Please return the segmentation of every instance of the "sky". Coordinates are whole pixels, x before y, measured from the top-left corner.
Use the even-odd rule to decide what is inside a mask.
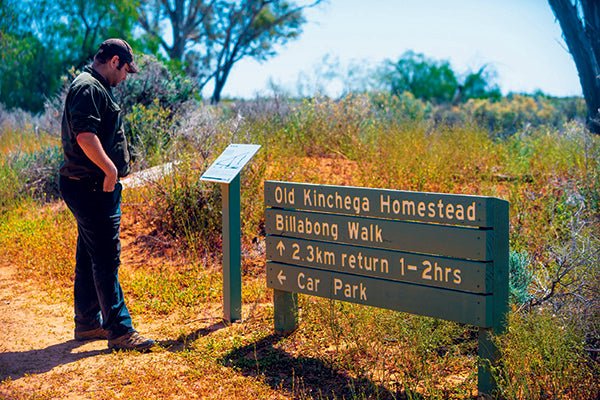
[[[348,72],[381,65],[385,60],[398,60],[405,51],[412,50],[434,60],[449,61],[454,71],[462,75],[486,65],[496,70],[496,82],[504,94],[511,92],[532,93],[537,90],[556,96],[581,96],[581,90],[575,66],[562,38],[561,30],[546,0],[329,0],[324,4],[304,12],[307,21],[299,38],[280,48],[276,56],[262,63],[251,59],[239,61],[234,67],[222,94],[225,97],[251,98],[272,93],[274,87],[295,95],[318,91],[335,97],[352,81]],[[333,69],[344,78],[326,79],[325,73]],[[210,94],[208,86],[205,94]]]

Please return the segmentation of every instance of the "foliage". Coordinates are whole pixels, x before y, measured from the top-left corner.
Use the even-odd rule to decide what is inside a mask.
[[[140,168],[145,168],[154,166],[168,160],[169,151],[171,143],[171,138],[172,126],[169,110],[162,108],[156,98],[154,103],[147,107],[142,104],[138,105],[134,105],[132,111],[127,115],[126,120],[128,127],[130,150],[133,159]]]
[[[529,269],[530,259],[527,254],[514,251],[510,251],[509,258],[509,300],[511,303],[519,306],[525,304],[530,300],[531,296],[528,290],[533,278],[531,271]]]
[[[174,173],[144,188],[125,189],[124,215],[136,215],[125,223],[130,255],[133,246],[140,261],[128,259],[123,278],[132,296],[132,310],[157,324],[181,312],[180,323],[164,322],[159,327],[177,338],[164,345],[183,348],[182,353],[160,353],[178,368],[184,365],[192,370],[181,383],[192,386],[227,373],[226,395],[238,397],[240,381],[268,386],[268,396],[293,394],[300,398],[329,397],[348,398],[469,398],[474,392],[477,337],[474,329],[452,323],[300,295],[302,324],[291,337],[268,339],[272,328],[271,296],[264,284],[264,214],[261,185],[265,179],[496,196],[510,201],[511,293],[514,304],[507,334],[498,338],[503,363],[495,370],[502,396],[512,399],[570,398],[593,399],[597,397],[598,301],[597,259],[600,246],[598,212],[600,168],[600,141],[578,122],[554,118],[559,108],[576,109],[574,101],[533,97],[533,102],[514,95],[505,101],[480,100],[488,107],[500,103],[509,110],[521,110],[524,127],[509,135],[474,123],[468,103],[451,108],[466,122],[449,125],[434,120],[437,107],[405,93],[399,96],[382,93],[349,96],[336,100],[321,97],[303,101],[276,98],[206,107],[193,101],[182,101],[174,112],[159,100],[135,107],[128,115],[135,127],[148,133],[154,162],[176,159]],[[242,174],[242,239],[245,313],[251,313],[245,321],[220,332],[193,328],[200,309],[218,309],[221,272],[209,267],[221,256],[221,194],[218,186],[198,181],[199,176],[229,143],[257,143],[263,147]],[[53,287],[68,287],[74,242],[73,223],[65,209],[55,202],[40,208],[26,196],[14,200],[0,220],[0,258],[27,266],[26,275]],[[19,184],[17,175],[37,165],[56,144],[57,139],[33,128],[38,120],[23,112],[0,112],[0,179]],[[181,266],[170,266],[172,254],[158,258],[161,249],[181,249],[186,261]],[[149,134],[153,129],[170,135],[164,147]],[[65,238],[57,248],[48,236]],[[143,242],[157,243],[155,247],[142,248]]]
[[[189,160],[176,165],[172,174],[152,186],[151,197],[146,200],[152,204],[152,211],[147,217],[149,221],[161,234],[181,242],[186,249],[186,253],[198,256],[210,256],[213,252],[218,253],[220,248],[221,218],[221,194],[214,184],[208,187],[199,180],[199,172]]]
[[[135,105],[150,106],[157,102],[160,107],[169,111],[169,117],[173,119],[173,116],[186,101],[197,98],[198,94],[194,81],[179,72],[170,70],[163,62],[152,56],[143,55],[135,59],[140,70],[138,73],[129,75],[126,81],[117,86],[114,91],[124,115],[129,114]]]
[[[500,98],[499,88],[493,83],[494,73],[488,70],[486,66],[481,67],[478,71],[468,73],[460,83],[456,73],[451,67],[449,61],[440,61],[429,59],[425,55],[411,51],[407,51],[396,61],[387,60],[377,74],[380,85],[394,95],[400,95],[404,92],[409,92],[419,99],[440,103],[456,102],[476,98]]]
[[[178,73],[170,71],[162,62],[151,56],[141,56],[136,61],[141,70],[136,74],[130,75],[128,79],[114,90],[125,118],[125,131],[133,154],[133,158],[138,161],[141,167],[156,165],[164,159],[163,155],[169,153],[170,138],[177,122],[175,117],[185,103],[195,98],[197,94],[196,86],[192,80]]]
[[[401,94],[406,91],[412,93],[416,97],[426,101],[447,102],[451,101],[454,97],[458,84],[457,78],[448,61],[435,61],[427,59],[424,55],[408,51],[402,55],[397,62],[388,61],[384,69],[381,73],[381,79],[383,84],[388,87],[391,93],[397,95]]]
[[[41,27],[42,39],[46,41],[48,47],[60,51],[63,67],[69,67],[82,68],[92,58],[101,42],[110,37],[119,37],[132,42],[134,25],[137,17],[137,0],[116,1],[112,0],[98,0],[91,2],[74,2],[67,0],[50,1],[41,0],[37,6],[42,11],[43,21],[37,21]],[[38,1],[34,1],[29,6],[32,10]]]
[[[502,364],[496,371],[502,398],[511,399],[526,399],[531,400],[552,398],[559,399],[595,399],[600,393],[597,377],[600,372],[597,364],[587,358],[584,348],[581,333],[546,310],[526,314],[512,313],[509,320],[508,333],[499,338]]]
[[[427,119],[432,113],[433,108],[431,104],[417,98],[410,92],[404,92],[398,95],[392,95],[385,93],[376,93],[371,96],[371,102],[378,119],[391,123],[394,121],[399,122],[422,121]]]
[[[3,160],[0,164],[0,217],[8,210],[14,206],[20,199],[20,195],[22,191],[22,184],[19,180],[17,171],[10,166]]]
[[[62,149],[56,145],[33,153],[14,153],[9,156],[7,160],[7,165],[16,172],[18,181],[23,183],[21,190],[22,194],[26,194],[31,198],[45,202],[58,199],[59,198],[58,183],[58,171],[63,158]]]
[[[23,198],[30,198],[44,202],[55,200],[59,198],[58,181],[58,170],[63,158],[62,151],[58,146],[54,146],[32,153],[11,153],[0,166],[0,181],[2,185],[0,192],[2,195],[2,199],[0,203],[0,211],[10,208],[14,203]]]
[[[486,127],[489,131],[494,132],[501,136],[508,136],[530,126],[548,125],[559,127],[566,122],[568,117],[576,118],[582,115],[579,109],[569,114],[562,108],[555,107],[554,100],[544,96],[510,95],[497,101],[490,101],[486,99],[471,99],[464,106],[464,110],[468,117],[481,126]],[[557,104],[570,104],[570,100],[566,100]]]
[[[171,4],[167,2],[143,1],[140,8],[140,23],[150,39],[156,41],[172,60],[176,60],[184,63],[189,74],[197,78],[202,89],[210,80],[215,84],[210,103],[218,103],[224,86],[234,65],[243,58],[250,58],[263,61],[275,55],[277,47],[298,36],[305,21],[302,11],[319,3],[319,0],[307,5],[301,5],[293,1],[283,1],[247,0],[242,2],[222,0],[198,0]],[[166,17],[168,25],[172,29],[173,45],[166,44],[162,30],[163,17]]]
[[[33,127],[32,123],[36,121],[32,116],[20,110],[8,112],[0,106],[0,153],[1,157],[0,162],[0,215],[12,208],[25,198],[31,198],[43,201],[48,201],[58,198],[57,179],[58,164],[62,161],[62,153],[57,146],[57,138]]]
[[[115,36],[130,39],[137,12],[135,7],[137,0],[118,1],[104,0],[85,2],[34,0],[18,1],[8,0],[0,3],[0,55],[0,101],[10,108],[19,107],[35,112],[42,111],[46,98],[55,95],[61,84],[60,77],[71,67],[81,68],[94,54],[100,43],[106,38]]]
[[[40,41],[31,34],[15,35],[0,32],[0,90],[0,102],[9,108],[24,108],[37,112],[43,109],[46,94],[52,93],[58,88],[59,82],[56,78],[59,74],[59,68],[52,60],[52,54],[48,54]]]

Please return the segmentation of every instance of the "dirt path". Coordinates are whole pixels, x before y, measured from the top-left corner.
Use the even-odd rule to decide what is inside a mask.
[[[170,335],[165,336],[163,327],[174,326],[167,316],[164,321],[137,323],[136,327],[159,341],[161,346],[146,354],[122,352],[115,353],[108,350],[106,341],[76,342],[73,337],[72,305],[51,299],[39,292],[34,284],[19,280],[18,270],[11,266],[0,266],[0,325],[2,334],[0,340],[0,400],[43,399],[155,399],[172,398],[179,399],[204,398],[207,388],[201,389],[203,382],[189,384],[190,368],[177,357],[176,353],[182,345]],[[184,327],[192,338],[208,334],[226,327],[215,323],[213,318],[201,318],[196,322]],[[181,387],[172,387],[168,382],[181,382]],[[216,313],[220,311],[213,309],[205,312]],[[207,386],[213,384],[208,380]]]
[[[210,333],[209,327],[216,322],[212,315],[220,316],[219,305],[205,305],[192,323],[178,321],[177,312],[158,320],[134,318],[136,329],[160,342],[161,346],[146,354],[132,353],[114,353],[108,350],[106,341],[77,342],[73,338],[73,303],[66,299],[72,287],[59,289],[61,293],[55,294],[40,290],[40,282],[29,281],[20,276],[18,266],[0,263],[0,400],[27,399],[86,399],[199,398],[191,388],[172,389],[167,396],[163,393],[154,395],[157,374],[167,382],[171,379],[185,381],[189,370],[175,354],[173,347],[181,346],[177,341],[177,336],[200,331]],[[127,266],[157,263],[165,260],[149,256],[136,243],[136,239],[146,233],[144,227],[133,227],[133,215],[126,215],[121,236],[124,253],[121,261]],[[170,390],[170,386],[164,383],[160,390]]]
[[[64,304],[49,302],[31,283],[20,281],[17,268],[10,266],[0,266],[0,325],[2,329],[2,339],[0,343],[0,381],[10,378],[9,385],[0,385],[0,398],[29,397],[36,391],[44,388],[45,377],[49,374],[63,374],[77,368],[86,358],[106,352],[106,344],[102,342],[77,342],[73,340],[72,323],[66,316],[71,315],[70,307]]]

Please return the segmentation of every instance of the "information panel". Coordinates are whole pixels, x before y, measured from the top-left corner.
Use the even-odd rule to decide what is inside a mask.
[[[229,183],[239,174],[241,170],[257,152],[261,146],[253,144],[230,144],[203,174],[200,179],[205,181],[209,181],[221,183]]]

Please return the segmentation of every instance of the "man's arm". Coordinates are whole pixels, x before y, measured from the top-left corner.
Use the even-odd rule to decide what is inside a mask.
[[[112,161],[107,155],[103,148],[99,139],[96,135],[90,132],[82,132],[77,134],[76,140],[79,145],[87,157],[102,170],[105,174],[103,185],[103,192],[110,192],[114,191],[118,176],[118,172],[116,167]]]

